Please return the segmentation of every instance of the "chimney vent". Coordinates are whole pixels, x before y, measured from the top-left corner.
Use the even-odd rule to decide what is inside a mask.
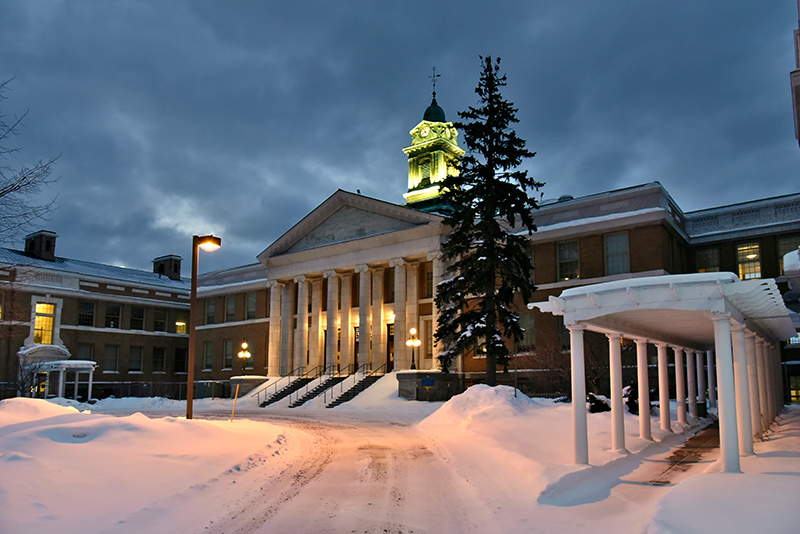
[[[29,256],[48,261],[55,261],[55,246],[58,235],[54,232],[45,230],[40,230],[30,234],[25,237],[25,253]]]
[[[181,265],[182,257],[175,255],[166,255],[153,259],[153,272],[167,277],[173,280],[181,280]]]

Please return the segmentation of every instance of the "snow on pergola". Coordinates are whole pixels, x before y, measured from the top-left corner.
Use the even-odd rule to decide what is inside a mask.
[[[797,333],[773,279],[740,281],[733,273],[701,273],[629,279],[568,289],[546,302],[530,303],[527,307],[562,316],[571,336],[574,454],[576,463],[588,464],[588,443],[585,398],[585,378],[583,332],[588,330],[608,335],[611,378],[612,430],[612,448],[625,451],[622,405],[620,337],[633,338],[637,345],[639,399],[649,399],[646,344],[655,344],[658,349],[659,396],[662,407],[669,404],[667,347],[674,350],[679,423],[686,423],[685,386],[688,385],[689,417],[697,417],[697,390],[704,402],[705,383],[701,358],[704,352],[709,362],[709,394],[713,396],[715,378],[719,383],[719,418],[723,471],[739,472],[739,454],[753,454],[753,435],[759,436],[775,418],[782,403],[780,376],[779,342],[790,338]],[[640,402],[640,437],[651,440],[649,402]],[[660,411],[661,428],[670,432],[669,409]],[[683,354],[686,358],[686,384],[683,375]],[[715,359],[717,374],[712,373]]]

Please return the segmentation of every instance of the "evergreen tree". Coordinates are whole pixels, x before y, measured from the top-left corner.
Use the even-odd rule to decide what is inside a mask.
[[[478,106],[459,113],[460,118],[470,122],[458,122],[453,125],[463,132],[467,152],[461,161],[459,175],[446,177],[442,185],[442,199],[453,208],[444,222],[453,229],[442,247],[442,253],[449,277],[437,286],[436,303],[441,315],[435,337],[443,349],[439,356],[441,369],[446,372],[456,357],[468,350],[484,353],[486,360],[486,384],[496,385],[496,366],[509,363],[509,352],[505,340],[519,341],[523,333],[513,306],[515,295],[520,294],[526,303],[535,288],[532,283],[532,264],[525,235],[535,231],[532,214],[537,205],[529,193],[543,185],[518,168],[524,159],[535,156],[509,126],[518,122],[514,105],[503,98],[499,89],[506,85],[506,76],[500,74],[500,58],[481,57],[482,71],[475,91],[479,98]]]

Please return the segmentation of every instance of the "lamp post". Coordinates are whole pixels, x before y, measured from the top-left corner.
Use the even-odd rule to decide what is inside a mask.
[[[251,357],[251,353],[247,350],[249,345],[246,339],[241,343],[241,351],[239,351],[238,356],[243,362],[243,374],[244,372],[245,361]]]
[[[416,336],[417,332],[416,328],[411,328],[410,331],[411,338],[406,341],[406,345],[411,348],[412,360],[410,369],[414,370],[416,369],[415,356],[415,348],[421,346],[421,340]]]
[[[186,418],[191,420],[193,414],[195,353],[195,334],[198,313],[197,306],[197,281],[198,259],[199,248],[209,251],[215,250],[221,246],[221,238],[211,235],[201,236],[193,235],[192,254],[191,281],[190,300],[190,315],[187,380],[186,413]]]

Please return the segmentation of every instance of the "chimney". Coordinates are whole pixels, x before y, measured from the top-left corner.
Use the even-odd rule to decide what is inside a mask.
[[[175,255],[166,255],[153,259],[153,272],[167,277],[173,280],[181,280],[181,265],[182,257]]]
[[[25,237],[25,253],[29,256],[48,261],[55,261],[55,243],[58,236],[55,232],[44,230],[40,230],[30,234]]]

